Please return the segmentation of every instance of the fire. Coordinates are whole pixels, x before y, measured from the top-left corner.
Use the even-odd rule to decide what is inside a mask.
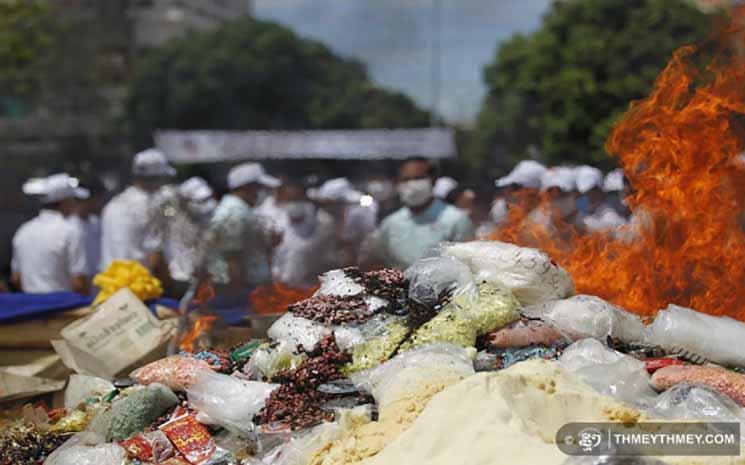
[[[559,225],[559,231],[549,232],[536,226],[527,226],[525,210],[512,211],[508,226],[495,232],[494,238],[542,248],[567,269],[575,279],[578,292],[594,294],[641,314],[650,314],[672,302],[715,315],[728,315],[745,321],[745,237],[741,223],[745,196],[745,171],[735,158],[743,151],[745,131],[745,58],[742,53],[745,11],[741,8],[732,13],[732,22],[719,39],[699,48],[688,46],[677,50],[657,81],[650,97],[634,103],[613,130],[606,144],[607,151],[617,157],[634,191],[626,200],[639,222],[626,231],[626,240],[606,234],[578,235],[569,225]]]
[[[205,315],[196,319],[191,329],[181,338],[180,345],[180,349],[187,352],[193,352],[195,348],[195,343],[200,336],[210,330],[214,323],[218,317],[214,315]]]
[[[268,315],[284,313],[289,305],[296,302],[310,297],[318,287],[309,288],[292,286],[279,282],[274,282],[258,288],[251,293],[249,298],[257,314]]]

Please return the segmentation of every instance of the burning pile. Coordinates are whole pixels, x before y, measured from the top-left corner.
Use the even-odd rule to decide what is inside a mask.
[[[721,36],[699,48],[685,47],[677,51],[657,80],[654,90],[648,98],[634,103],[615,127],[607,143],[607,151],[616,156],[629,179],[632,192],[626,199],[638,223],[628,233],[633,239],[621,240],[608,234],[560,237],[526,222],[529,201],[522,202],[527,208],[513,211],[507,226],[495,232],[494,239],[523,244],[538,244],[571,273],[580,292],[599,296],[638,313],[648,315],[670,303],[696,308],[708,313],[745,319],[745,267],[745,236],[742,223],[745,198],[745,168],[738,157],[743,152],[745,104],[745,56],[739,46],[745,37],[744,9],[734,11],[732,24]]]

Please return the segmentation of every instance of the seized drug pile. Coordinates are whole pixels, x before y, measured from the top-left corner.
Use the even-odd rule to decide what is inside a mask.
[[[563,424],[576,421],[615,421],[630,423],[652,419],[724,421],[745,421],[745,375],[737,373],[745,364],[740,351],[731,349],[745,339],[745,324],[672,306],[646,327],[639,317],[594,296],[575,295],[571,277],[540,251],[497,242],[443,244],[436,255],[420,260],[407,270],[362,271],[355,268],[333,270],[321,276],[321,286],[314,296],[293,304],[268,331],[269,340],[250,340],[229,350],[205,350],[168,357],[138,368],[125,380],[107,380],[81,375],[72,376],[65,394],[65,409],[27,408],[6,421],[0,436],[0,464],[95,465],[304,465],[492,463],[497,464],[581,464],[557,449],[555,434]],[[745,458],[708,458],[702,462],[686,458],[670,459],[672,463],[745,463]]]

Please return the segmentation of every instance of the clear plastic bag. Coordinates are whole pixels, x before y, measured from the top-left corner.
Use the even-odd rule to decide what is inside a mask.
[[[210,372],[205,372],[198,375],[195,383],[188,391],[188,397],[190,405],[199,412],[205,414],[212,420],[221,426],[235,433],[249,433],[253,431],[252,419],[263,407],[266,400],[271,392],[279,386],[275,384],[242,380],[226,375]]]
[[[295,353],[292,346],[288,343],[282,342],[277,347],[271,348],[270,347],[260,348],[256,350],[243,370],[254,380],[269,379],[281,371],[289,369],[293,369],[300,365],[307,357],[307,355]]]
[[[409,283],[409,298],[421,304],[431,306],[437,304],[440,297],[447,293],[456,292],[472,292],[474,288],[473,277],[467,265],[452,257],[443,256],[437,257],[425,258],[418,260],[405,271],[405,276]]]
[[[314,322],[307,319],[293,316],[291,313],[286,313],[280,318],[268,329],[267,334],[270,339],[281,342],[286,342],[293,351],[297,351],[301,346],[307,350],[312,350],[320,341],[322,337],[330,331],[330,329],[319,323]]]
[[[406,337],[410,334],[410,329],[406,324],[403,318],[397,317],[390,318],[368,322],[366,339],[363,343],[355,345],[352,352],[353,359],[351,363],[344,368],[347,373],[352,373],[372,368],[389,359],[393,353],[397,350]]]
[[[451,344],[438,343],[429,345],[401,354],[373,369],[353,374],[351,378],[358,388],[372,394],[381,411],[391,403],[410,395],[429,383],[440,382],[451,382],[475,374],[472,360],[475,355],[475,349],[467,349]]]
[[[186,391],[195,381],[197,375],[201,372],[209,372],[213,371],[211,367],[206,361],[187,356],[173,355],[156,361],[135,370],[130,374],[130,378],[137,380],[140,384],[147,385],[155,383],[162,384],[174,390],[181,391]]]
[[[540,320],[536,320],[520,319],[492,333],[487,336],[487,345],[493,349],[501,349],[523,347],[534,345],[543,346],[547,346],[562,342],[568,341],[568,339],[560,333],[552,326]]]
[[[669,389],[679,384],[685,383],[708,387],[730,398],[741,406],[745,406],[745,375],[714,366],[682,365],[684,366],[671,366],[662,368],[656,371],[652,377],[651,382],[654,388],[661,391]]]
[[[670,304],[666,309],[659,312],[654,321],[647,329],[647,335],[649,342],[670,350],[685,349],[718,364],[745,367],[745,353],[742,349],[742,344],[745,339],[745,323],[726,317],[717,317],[697,312],[691,309]]]
[[[125,450],[117,444],[110,443],[106,443],[103,437],[97,434],[89,432],[85,432],[76,434],[54,451],[44,462],[45,465],[123,465],[127,463],[127,455]]]
[[[578,375],[581,379],[601,393],[636,406],[643,407],[648,405],[656,398],[656,394],[650,386],[650,377],[643,362],[609,348],[597,340],[588,338],[576,342],[565,349],[559,360],[562,367]]]
[[[728,397],[708,388],[683,383],[674,386],[668,390],[659,395],[648,411],[651,416],[669,420],[697,420],[711,422],[738,422],[745,425],[745,410]]]
[[[590,337],[605,341],[608,335],[624,342],[638,342],[644,339],[644,328],[640,318],[596,296],[584,295],[578,295],[567,299],[551,301],[521,309],[521,313],[530,318],[537,318],[551,325],[561,333],[570,339],[575,340]]]
[[[350,277],[341,269],[335,269],[327,272],[321,275],[319,279],[321,285],[314,295],[328,295],[347,296],[360,294],[365,292],[365,288]]]
[[[103,379],[91,376],[76,374],[72,374],[69,379],[65,393],[64,404],[68,412],[74,410],[80,404],[85,402],[89,398],[95,396],[102,396],[116,389],[111,382]]]
[[[552,261],[548,255],[539,250],[496,241],[473,241],[473,242],[446,244],[442,247],[442,253],[455,258],[466,264],[473,274],[476,282],[486,281],[512,291],[522,305],[530,305],[568,297],[574,293],[574,284],[570,275],[562,268]]]

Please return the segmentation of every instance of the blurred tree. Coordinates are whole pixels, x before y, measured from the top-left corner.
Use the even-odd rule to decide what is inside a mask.
[[[499,47],[495,61],[484,69],[484,79],[489,91],[472,132],[466,139],[463,150],[472,167],[500,164],[503,170],[530,153],[540,152],[546,162],[554,164],[563,162],[609,164],[603,145],[614,122],[628,107],[629,102],[647,95],[655,78],[677,47],[703,40],[711,23],[709,18],[686,0],[567,0],[554,2],[545,16],[541,28],[531,35],[517,35]]]
[[[0,90],[0,114],[13,114],[20,110],[24,100],[37,92],[41,84],[39,66],[49,51],[52,44],[52,37],[49,30],[50,22],[48,3],[41,1],[13,0],[5,0],[0,3]]]
[[[300,38],[291,31],[275,23],[246,18],[227,24],[216,31],[195,33],[152,51],[138,64],[130,90],[128,113],[138,144],[148,144],[152,130],[158,128],[203,129],[271,129],[406,127],[427,126],[429,114],[420,109],[407,97],[376,87],[370,80],[362,63],[340,58],[320,43]]]

